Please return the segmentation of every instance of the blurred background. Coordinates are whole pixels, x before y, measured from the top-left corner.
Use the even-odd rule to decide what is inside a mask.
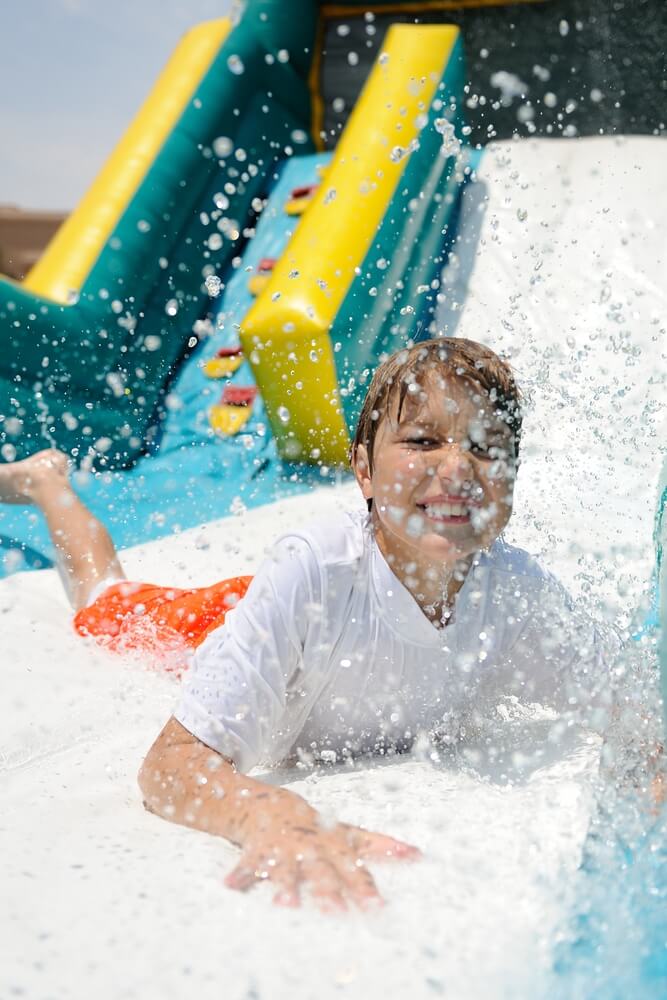
[[[182,34],[197,22],[229,13],[234,0],[113,0],[24,0],[19,4],[4,5],[0,38],[0,137],[0,272],[22,279],[66,215],[76,206],[140,106]]]

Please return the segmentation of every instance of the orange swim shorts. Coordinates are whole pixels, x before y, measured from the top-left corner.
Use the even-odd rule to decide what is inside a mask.
[[[252,578],[247,575],[224,580],[209,587],[186,590],[126,581],[111,585],[89,606],[78,611],[74,618],[74,629],[81,635],[94,637],[103,641],[106,646],[120,651],[131,650],[158,649],[162,646],[173,646],[176,641],[192,649],[201,644],[208,634],[224,622],[226,614],[245,594]]]

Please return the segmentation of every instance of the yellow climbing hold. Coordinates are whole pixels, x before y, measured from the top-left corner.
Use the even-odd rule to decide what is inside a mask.
[[[243,363],[243,358],[240,354],[235,356],[221,357],[214,357],[207,360],[203,366],[203,370],[206,376],[213,379],[225,378],[231,376]]]
[[[252,410],[250,406],[244,406],[217,404],[211,407],[209,416],[210,424],[217,433],[227,436],[232,436],[238,433],[246,424],[252,414]]]

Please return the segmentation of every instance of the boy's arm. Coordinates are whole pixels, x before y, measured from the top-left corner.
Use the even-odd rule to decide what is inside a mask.
[[[419,857],[419,850],[393,838],[344,824],[324,824],[316,811],[301,797],[286,789],[269,785],[238,773],[231,762],[199,741],[173,717],[166,725],[148,753],[138,776],[147,809],[171,821],[220,836],[243,848],[241,859],[225,881],[230,888],[247,890],[257,881],[269,880],[278,888],[273,901],[287,906],[299,905],[300,887],[307,884],[322,908],[346,908],[349,901],[361,906],[382,901],[365,861],[371,859],[413,859]]]

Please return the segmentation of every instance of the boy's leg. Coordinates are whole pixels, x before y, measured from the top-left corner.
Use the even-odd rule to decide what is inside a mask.
[[[85,607],[93,590],[104,579],[119,580],[125,577],[112,541],[106,529],[81,502],[68,481],[68,456],[55,450],[45,450],[22,461],[0,466],[0,502],[16,504],[33,504],[44,514],[55,549],[64,585],[71,603],[76,610]]]

